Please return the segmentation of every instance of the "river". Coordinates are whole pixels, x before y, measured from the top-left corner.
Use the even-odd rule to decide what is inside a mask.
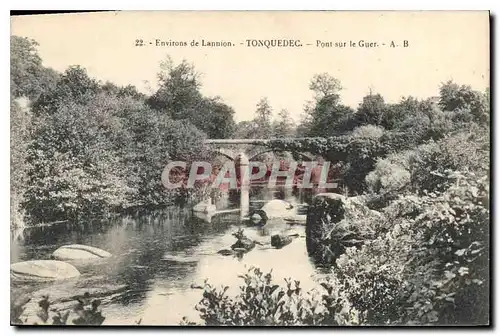
[[[266,272],[271,270],[277,282],[283,283],[284,278],[300,279],[303,289],[315,286],[314,278],[318,273],[307,255],[304,234],[304,227],[299,225],[287,225],[283,228],[289,233],[298,233],[302,236],[280,250],[269,247],[270,236],[261,229],[242,224],[239,220],[239,215],[229,213],[216,216],[209,222],[196,218],[189,209],[173,207],[152,214],[118,218],[109,223],[75,227],[64,224],[26,230],[21,238],[11,240],[11,262],[38,259],[48,259],[54,250],[65,244],[86,244],[109,251],[113,257],[97,264],[77,266],[82,275],[76,280],[71,280],[72,294],[83,293],[88,286],[97,287],[107,285],[127,285],[126,291],[101,307],[106,319],[104,325],[130,325],[140,320],[143,325],[177,325],[185,315],[191,321],[199,322],[199,314],[194,308],[203,295],[201,290],[191,288],[193,284],[202,285],[206,278],[211,284],[231,286],[227,294],[235,294],[244,281],[237,276],[244,273],[248,267],[255,266]],[[233,256],[221,256],[216,251],[229,248],[236,240],[231,234],[242,226],[247,236],[268,244],[257,247],[239,259]],[[12,284],[12,291],[15,295],[45,288],[48,293],[54,293],[54,284],[45,284],[33,286]],[[256,208],[262,206],[263,200],[270,198],[261,196],[251,198],[251,207]]]

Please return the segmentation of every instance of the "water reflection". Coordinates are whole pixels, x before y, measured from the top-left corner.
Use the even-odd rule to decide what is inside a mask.
[[[126,285],[127,291],[112,303],[102,308],[106,319],[105,324],[133,324],[140,319],[146,324],[178,324],[184,315],[195,321],[198,315],[193,306],[201,299],[201,291],[192,289],[191,284],[202,284],[205,279],[216,285],[230,285],[232,290],[237,290],[242,283],[238,275],[244,273],[249,266],[258,266],[264,271],[272,270],[277,281],[289,276],[300,281],[304,288],[314,285],[311,278],[315,271],[307,255],[304,238],[298,238],[281,250],[270,248],[270,233],[279,232],[305,234],[302,226],[291,226],[279,221],[262,228],[242,226],[238,219],[239,215],[229,213],[216,216],[209,222],[194,217],[188,209],[172,208],[146,215],[128,216],[116,219],[105,225],[85,225],[77,226],[67,223],[61,225],[25,230],[23,239],[13,239],[11,246],[11,262],[36,259],[47,259],[54,250],[64,244],[84,244],[98,247],[112,253],[113,257],[97,264],[75,265],[83,275],[70,285],[83,290],[89,286]],[[239,227],[243,227],[248,238],[263,242],[241,258],[218,255],[217,251],[228,248],[236,241],[232,235]],[[24,286],[12,284],[14,292],[24,293],[48,286],[47,290],[53,291],[51,285]],[[262,203],[257,201],[274,197],[272,190],[253,196],[251,207],[261,207]]]

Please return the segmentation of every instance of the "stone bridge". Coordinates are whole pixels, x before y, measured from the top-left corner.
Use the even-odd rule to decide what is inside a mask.
[[[255,160],[255,158],[265,153],[272,152],[288,152],[292,154],[295,160],[299,158],[304,161],[315,161],[315,155],[305,152],[291,151],[280,148],[274,148],[270,145],[276,140],[294,141],[308,139],[306,138],[289,138],[283,139],[208,139],[204,142],[207,147],[214,152],[221,155],[230,160],[239,162],[241,171],[240,202],[240,214],[241,218],[245,218],[249,212],[249,199],[250,175],[249,162]]]
[[[233,161],[239,156],[243,154],[251,161],[260,155],[271,152],[290,152],[279,148],[273,148],[266,145],[277,139],[207,139],[204,143],[215,152]],[[291,152],[292,155],[299,156],[302,160],[309,161],[314,161],[315,156],[310,153],[304,152]],[[286,139],[279,139],[282,140],[301,140],[305,138],[288,138]]]

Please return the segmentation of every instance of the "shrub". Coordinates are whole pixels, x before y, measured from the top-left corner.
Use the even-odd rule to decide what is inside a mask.
[[[384,128],[379,126],[371,125],[363,125],[365,126],[360,126],[356,128],[352,131],[351,136],[353,138],[361,138],[380,139],[384,134]]]
[[[456,169],[467,170],[481,175],[485,174],[489,175],[489,135],[485,129],[478,127],[468,131],[463,131],[447,136],[436,142],[432,140],[413,149],[390,154],[385,158],[378,160],[373,171],[368,174],[365,180],[369,191],[381,194],[407,192],[421,193],[425,190],[430,191],[444,191],[449,185],[448,175]]]
[[[39,117],[32,142],[28,149],[28,161],[32,166],[29,177],[29,187],[26,194],[26,208],[33,222],[85,217],[100,217],[135,206],[161,206],[189,196],[181,190],[166,191],[161,183],[161,174],[169,160],[183,160],[188,161],[201,152],[203,134],[190,124],[172,120],[164,114],[146,107],[143,103],[128,97],[119,98],[106,95],[98,95],[84,106],[71,102],[61,105],[55,110]]]
[[[34,140],[28,149],[28,161],[33,167],[30,173],[26,204],[29,213],[34,221],[49,221],[64,218],[74,218],[83,213],[89,216],[101,215],[112,209],[126,205],[127,195],[130,191],[124,179],[125,169],[116,156],[116,146],[122,142],[124,137],[120,121],[109,109],[88,107],[74,104],[68,104],[38,121],[34,135]]]
[[[386,159],[381,159],[376,163],[375,170],[369,173],[366,178],[367,187],[370,192],[379,193],[385,193],[401,191],[410,183],[410,172],[409,172],[401,166],[393,163]]]
[[[82,296],[77,298],[77,302],[72,308],[61,311],[51,308],[51,303],[48,296],[43,296],[38,302],[37,309],[33,316],[22,319],[26,304],[32,299],[24,297],[17,302],[11,302],[11,323],[18,325],[28,324],[28,320],[34,320],[29,324],[34,325],[102,325],[105,319],[99,308],[101,301],[89,299],[88,292]],[[70,316],[76,317],[69,320]]]
[[[285,286],[277,284],[273,281],[271,272],[265,274],[257,268],[251,267],[246,274],[238,276],[244,280],[244,285],[240,287],[240,293],[234,297],[229,297],[226,293],[228,286],[217,290],[206,281],[202,299],[196,307],[206,325],[245,326],[256,326],[260,325],[273,326],[328,325],[349,325],[356,324],[356,312],[343,300],[339,296],[338,291],[328,283],[323,283],[324,291],[319,290],[304,292],[300,286],[300,282],[285,278]],[[182,324],[189,325],[196,324],[184,318]]]
[[[383,157],[387,154],[387,149],[380,140],[380,138],[360,138],[352,137],[351,140],[346,149],[346,164],[345,173],[343,177],[345,186],[347,186],[352,193],[357,194],[361,194],[367,190],[365,179],[369,172],[370,172],[374,169],[377,159]]]
[[[488,187],[486,177],[478,180],[474,175],[456,173],[453,184],[443,193],[432,193],[422,197],[406,196],[394,202],[384,211],[383,225],[377,230],[379,236],[358,249],[350,248],[337,261],[337,268],[334,274],[347,284],[344,289],[349,300],[360,313],[360,322],[368,324],[437,324],[484,324],[488,322],[487,302],[488,290],[488,232],[489,214],[487,197]]]
[[[413,195],[402,196],[390,204],[376,220],[366,221],[359,215],[352,223],[351,229],[360,224],[364,225],[365,231],[349,232],[340,229],[345,218],[340,220],[325,216],[325,220],[331,219],[334,224],[327,233],[331,235],[346,233],[355,239],[363,236],[363,232],[369,232],[360,243],[344,247],[339,256],[329,261],[333,268],[327,278],[318,282],[324,290],[316,289],[304,293],[298,283],[287,279],[285,288],[272,282],[272,276],[252,268],[243,278],[245,283],[235,297],[226,296],[227,286],[219,290],[206,283],[203,298],[197,308],[207,325],[372,325],[427,325],[458,324],[475,325],[488,323],[489,255],[488,235],[489,211],[489,188],[487,176],[479,177],[470,173],[457,171],[447,178],[453,181],[446,190],[421,196]],[[356,217],[346,215],[350,210],[339,211],[338,203],[332,202],[331,206],[338,205],[334,213],[342,213],[351,220]],[[330,247],[331,241],[327,239],[320,242],[324,247]],[[342,244],[342,236],[338,235],[334,240],[337,245]]]
[[[32,116],[26,99],[17,99],[11,101],[10,111],[11,117],[11,151],[10,158],[11,164],[10,168],[11,184],[11,197],[10,206],[11,220],[10,225],[11,229],[20,228],[24,227],[25,221],[24,216],[25,214],[21,204],[24,202],[24,195],[27,185],[27,174],[29,167],[26,161],[27,157],[26,152],[30,141],[31,125]]]

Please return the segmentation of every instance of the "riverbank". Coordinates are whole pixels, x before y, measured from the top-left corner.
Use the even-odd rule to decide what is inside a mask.
[[[248,266],[257,265],[268,271],[272,269],[278,278],[293,277],[307,283],[311,275],[315,274],[315,268],[309,261],[306,251],[304,238],[298,238],[281,250],[270,248],[270,237],[257,229],[239,225],[239,215],[222,214],[209,223],[196,219],[189,210],[176,208],[159,214],[155,217],[127,217],[104,225],[82,228],[78,231],[58,230],[54,227],[34,229],[22,242],[13,243],[11,262],[46,258],[59,246],[71,243],[85,244],[105,249],[116,256],[99,264],[80,267],[81,278],[75,281],[75,287],[65,284],[56,285],[60,288],[74,288],[73,291],[52,290],[50,286],[31,290],[39,296],[44,293],[84,294],[86,288],[99,288],[103,291],[111,284],[127,288],[123,292],[104,300],[101,308],[105,317],[104,325],[123,324],[134,324],[142,317],[142,324],[178,325],[185,315],[194,319],[199,315],[194,308],[202,294],[202,290],[194,290],[191,285],[202,285],[205,278],[219,285],[230,285],[236,289],[241,280],[238,275],[245,273]],[[216,252],[232,245],[236,239],[231,234],[241,227],[247,235],[268,245],[258,246],[241,259],[231,256],[221,256]],[[288,226],[290,233],[303,231],[303,226]],[[13,288],[21,293],[27,293],[22,286]],[[291,268],[290,261],[296,266]]]

